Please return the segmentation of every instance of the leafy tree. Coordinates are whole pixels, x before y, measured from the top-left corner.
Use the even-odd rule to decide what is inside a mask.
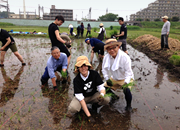
[[[145,19],[145,21],[150,21],[150,19]]]
[[[179,21],[179,17],[175,16],[171,18],[171,21],[174,22],[178,22]]]
[[[90,21],[86,18],[82,18],[82,21]]]
[[[153,20],[157,22],[160,21],[162,20],[158,18],[157,18]]]
[[[137,18],[136,21],[143,21],[143,19],[139,18]]]
[[[118,14],[108,13],[108,14],[100,16],[98,20],[99,21],[116,21],[114,20],[118,19]]]

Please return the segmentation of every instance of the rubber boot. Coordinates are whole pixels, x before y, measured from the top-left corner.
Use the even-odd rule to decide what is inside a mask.
[[[97,113],[97,109],[102,106],[97,103],[93,103],[92,106],[92,110],[96,113]]]
[[[41,84],[43,85],[47,84],[47,81],[46,81],[41,78]]]
[[[132,110],[131,103],[132,99],[132,95],[130,89],[129,88],[125,88],[123,91],[125,95],[126,105],[125,110],[127,111],[131,111]]]

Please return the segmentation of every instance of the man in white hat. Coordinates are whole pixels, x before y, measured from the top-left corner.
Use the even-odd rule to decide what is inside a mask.
[[[79,56],[77,59],[75,66],[75,72],[78,72],[77,76],[75,77],[73,81],[74,89],[74,94],[75,96],[71,102],[68,108],[68,114],[73,114],[79,112],[81,109],[82,108],[87,116],[88,117],[88,121],[93,122],[94,122],[94,120],[91,116],[86,104],[92,104],[92,108],[96,110],[100,105],[108,105],[108,104],[110,101],[110,97],[106,96],[105,97],[106,92],[105,89],[104,84],[99,74],[95,71],[89,69],[92,67],[88,60],[89,59],[85,56]]]
[[[168,45],[168,40],[170,28],[170,22],[168,20],[168,16],[163,16],[165,17],[162,17],[164,23],[161,33],[161,50],[164,48],[169,48]]]
[[[131,60],[129,56],[126,53],[119,49],[122,43],[117,41],[116,39],[108,39],[105,43],[104,49],[107,50],[108,54],[105,55],[103,61],[102,68],[102,72],[104,77],[106,81],[104,85],[106,87],[109,89],[108,86],[109,87],[113,90],[123,88],[123,92],[124,92],[127,105],[126,104],[125,110],[129,111],[133,108],[131,108],[132,95],[130,89],[131,91],[131,86],[129,86],[126,84],[132,83],[134,78],[134,76],[133,72],[131,68]],[[110,78],[109,73],[111,73],[111,77]]]

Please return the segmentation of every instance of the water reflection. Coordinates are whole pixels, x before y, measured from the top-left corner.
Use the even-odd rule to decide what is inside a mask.
[[[157,89],[161,88],[158,86],[162,84],[162,81],[164,74],[163,70],[160,66],[159,64],[157,68],[156,78],[156,82],[158,82],[153,86]]]
[[[46,85],[41,88],[42,90],[43,96],[49,98],[49,102],[48,107],[49,112],[52,114],[53,118],[53,122],[54,124],[58,124],[64,116],[66,114],[67,110],[66,101],[67,103],[67,97],[69,85],[68,84],[64,84],[62,85],[58,83],[57,84],[59,91],[55,91],[47,85]]]
[[[19,70],[17,74],[15,76],[13,80],[8,76],[7,75],[5,70],[4,67],[1,67],[1,71],[3,78],[5,82],[4,81],[3,86],[1,96],[0,103],[0,107],[4,106],[10,99],[13,99],[16,92],[19,86],[20,77],[24,70],[24,66],[22,66]]]
[[[100,75],[103,81],[104,78],[102,72],[102,60],[101,62],[100,60],[98,65],[94,70],[98,72]]]

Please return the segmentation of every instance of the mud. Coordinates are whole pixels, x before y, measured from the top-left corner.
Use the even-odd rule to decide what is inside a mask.
[[[133,47],[140,51],[141,52],[143,52],[145,54],[155,62],[160,65],[167,70],[173,75],[179,78],[180,78],[180,66],[178,66],[174,65],[169,62],[169,58],[174,54],[178,54],[179,56],[179,51],[175,50],[177,49],[172,50],[168,49],[160,50],[161,49],[158,47],[156,47],[160,49],[156,50],[154,50],[152,51],[150,47],[149,49],[149,45],[148,47],[146,42],[137,43],[134,39],[133,41],[129,39],[128,38],[128,43]],[[170,39],[173,45],[173,43],[174,39]]]
[[[180,126],[180,103],[179,101],[180,95],[179,79],[167,71],[166,66],[163,65],[158,58],[158,61],[149,59],[145,54],[138,51],[128,45],[128,49],[132,62],[132,66],[135,77],[136,83],[132,91],[133,97],[132,106],[134,111],[130,113],[124,111],[125,103],[124,95],[121,89],[114,92],[121,97],[115,103],[108,106],[104,106],[98,109],[98,114],[94,113],[89,105],[92,115],[97,122],[93,124],[88,122],[84,112],[80,112],[71,118],[66,117],[67,108],[73,97],[73,87],[72,83],[75,76],[73,72],[77,56],[84,55],[90,57],[91,48],[84,43],[84,39],[73,40],[71,52],[72,56],[70,65],[68,69],[70,76],[66,85],[58,83],[59,91],[55,93],[52,88],[52,83],[49,79],[48,85],[41,87],[40,82],[40,78],[44,71],[48,59],[50,55],[50,49],[51,47],[49,38],[15,38],[19,52],[24,58],[27,64],[26,66],[22,67],[20,63],[14,55],[9,50],[7,53],[5,59],[5,67],[0,69],[1,70],[0,75],[0,118],[1,129],[31,129],[54,130],[58,129],[67,130],[78,130],[76,129],[85,130],[112,130],[110,129],[119,130],[119,129],[126,130],[156,130],[160,129],[169,130],[178,130]],[[93,63],[93,68],[100,73],[101,77],[102,77],[101,67],[102,63],[98,61],[97,57],[95,55]],[[157,60],[158,56],[154,53],[148,53],[150,58],[152,54]],[[144,49],[137,46],[135,47],[141,51]]]

